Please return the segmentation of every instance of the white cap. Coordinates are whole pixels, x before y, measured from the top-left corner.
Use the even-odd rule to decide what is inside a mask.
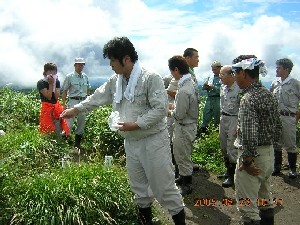
[[[84,58],[75,58],[74,63],[77,64],[85,64]]]

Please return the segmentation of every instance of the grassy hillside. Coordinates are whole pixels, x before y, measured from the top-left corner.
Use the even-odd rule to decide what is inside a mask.
[[[58,139],[51,135],[40,135],[38,131],[38,125],[40,106],[41,105],[37,91],[33,90],[25,93],[4,88],[0,92],[0,130],[5,130],[6,134],[0,137],[0,224],[90,224],[135,224],[136,218],[136,207],[133,202],[133,195],[130,190],[124,165],[125,158],[122,138],[116,133],[109,130],[107,123],[107,118],[111,111],[111,106],[102,107],[87,115],[87,122],[83,144],[89,156],[87,160],[81,161],[72,159],[73,147],[66,142]],[[211,129],[211,133],[209,137],[198,138],[194,145],[193,159],[205,168],[216,172],[222,170],[221,156],[217,132]],[[115,157],[114,165],[108,168],[103,166],[104,155],[111,155]],[[70,160],[62,166],[62,158]],[[203,100],[200,108],[203,109]]]

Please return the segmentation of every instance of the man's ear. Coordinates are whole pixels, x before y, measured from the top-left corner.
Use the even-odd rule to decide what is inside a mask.
[[[129,55],[125,55],[122,60],[122,61],[124,65],[128,63],[129,62],[131,62],[131,59]]]
[[[240,73],[243,73],[240,75],[244,76],[245,79],[247,76],[247,72],[246,74],[245,70],[241,70]]]

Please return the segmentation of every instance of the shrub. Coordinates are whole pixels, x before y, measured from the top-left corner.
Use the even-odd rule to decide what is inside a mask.
[[[110,130],[107,120],[112,110],[112,106],[104,106],[99,108],[88,114],[86,119],[85,138],[85,144],[86,148],[97,152],[97,151],[101,153],[101,155],[111,155],[117,158],[125,154],[124,149],[123,143],[124,141],[122,137],[116,132]]]
[[[40,108],[41,104],[39,98],[37,90],[31,90],[29,93],[25,94],[19,91],[15,91],[11,89],[7,88],[1,88],[0,91],[0,128],[6,132],[11,132],[21,128],[25,126],[29,126],[30,127],[38,125],[39,121],[39,116]]]
[[[210,132],[209,135],[205,135],[200,138],[196,139],[194,143],[193,148],[192,158],[194,162],[200,164],[204,169],[217,173],[221,172],[224,168],[223,161],[223,156],[221,152],[220,147],[219,135],[217,131],[210,128]]]

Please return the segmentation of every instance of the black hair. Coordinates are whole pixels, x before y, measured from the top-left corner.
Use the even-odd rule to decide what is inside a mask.
[[[189,73],[189,67],[184,57],[179,55],[176,55],[172,57],[168,60],[168,65],[170,70],[173,71],[174,71],[176,67],[182,75]]]
[[[183,57],[192,57],[194,54],[194,52],[198,52],[196,49],[192,48],[187,48],[184,52]]]
[[[283,59],[279,59],[276,61],[276,65],[281,65],[284,69],[288,69],[290,74],[290,71],[291,73],[293,67],[293,63],[290,59],[286,58],[281,58]]]
[[[254,78],[259,78],[259,66],[257,66],[259,65],[255,66],[253,70],[245,69],[245,71],[251,78],[256,79]],[[232,61],[233,64],[235,64],[242,61],[246,59],[254,58],[258,58],[254,55],[241,55],[239,56]],[[236,71],[242,70],[242,69],[243,68],[239,69]]]
[[[57,73],[57,65],[53,63],[46,63],[44,66],[43,76],[44,75],[46,75],[46,72],[50,70],[55,70]]]
[[[122,63],[123,58],[127,55],[130,57],[132,62],[135,63],[138,59],[138,55],[133,45],[128,38],[123,36],[124,37],[116,37],[111,40],[104,45],[103,52],[103,57],[111,59],[111,57],[118,59],[121,64],[122,65],[123,65],[123,61]]]

